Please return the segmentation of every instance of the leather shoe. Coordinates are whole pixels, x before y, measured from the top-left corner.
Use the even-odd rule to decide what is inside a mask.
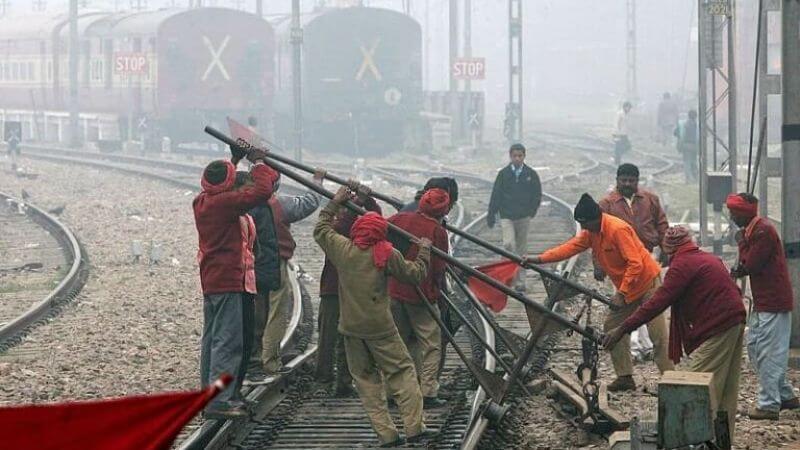
[[[423,407],[427,409],[432,408],[438,408],[443,406],[447,404],[447,401],[444,400],[437,397],[423,397]]]
[[[621,376],[619,377],[607,386],[608,391],[612,392],[631,391],[636,389],[636,385],[634,380],[632,376],[628,375],[629,376]]]
[[[792,410],[800,408],[800,400],[796,397],[795,397],[788,400],[782,401],[781,404],[780,409],[783,410]]]
[[[779,411],[763,410],[757,407],[753,407],[748,411],[748,415],[751,420],[770,420],[775,421],[779,420]]]

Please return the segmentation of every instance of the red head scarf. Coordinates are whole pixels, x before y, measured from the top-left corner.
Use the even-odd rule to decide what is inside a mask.
[[[227,191],[233,188],[236,176],[236,167],[229,161],[220,161],[226,166],[226,178],[222,183],[216,184],[212,184],[206,180],[205,171],[201,180],[201,185],[203,192],[210,194],[214,194]]]
[[[662,245],[665,251],[669,253],[685,244],[693,242],[691,234],[688,228],[679,225],[668,228],[663,239]]]
[[[751,203],[737,194],[730,194],[726,200],[726,205],[731,212],[739,216],[747,218],[752,218],[756,216],[758,211],[758,202]]]
[[[428,190],[424,193],[419,202],[418,210],[422,213],[437,219],[443,217],[449,211],[450,203],[450,199],[449,195],[445,190],[437,188]]]
[[[393,249],[392,245],[386,238],[388,223],[384,217],[377,213],[370,211],[357,219],[353,225],[350,232],[350,236],[354,244],[359,248],[363,250],[372,247],[373,251],[373,262],[378,269],[384,269]]]

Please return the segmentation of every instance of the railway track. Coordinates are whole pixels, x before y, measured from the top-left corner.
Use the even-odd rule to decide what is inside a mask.
[[[298,355],[286,364],[294,369],[291,374],[277,378],[271,384],[250,390],[246,397],[256,404],[251,421],[224,422],[208,421],[201,426],[196,422],[187,429],[179,448],[304,448],[324,446],[350,447],[356,444],[365,448],[377,443],[357,399],[333,399],[313,388],[317,387],[306,370],[316,348],[311,342],[314,325],[301,326],[313,320],[310,296],[302,282],[302,269],[295,265],[292,279],[294,295],[291,324],[284,339],[284,344],[295,343],[292,354]],[[455,448],[463,444],[467,448],[477,447],[489,423],[478,416],[483,393],[472,383],[460,360],[450,350],[443,375],[443,384],[455,392],[447,406],[438,411],[425,412],[430,427],[441,432],[437,439],[428,444],[433,448]],[[53,162],[89,165],[153,178],[196,190],[200,165],[111,154],[91,153],[43,147],[27,148],[25,153]],[[550,194],[531,228],[535,252],[565,239],[577,230],[571,219],[571,203],[578,192],[565,188],[563,181],[571,176],[579,179],[582,186],[597,171],[602,172],[609,167],[583,150],[581,168],[568,176],[554,176],[545,180],[546,190],[559,194]],[[464,192],[469,192],[457,213],[463,222],[467,220],[466,210],[475,211],[486,210],[480,199],[487,198],[492,181],[466,172],[453,171]],[[424,177],[445,174],[417,169],[401,170],[395,167],[361,168],[378,176],[391,183],[420,186],[425,180],[413,181],[413,174]],[[529,329],[523,307],[512,300],[507,311],[497,320],[503,328],[523,339]],[[473,357],[493,371],[497,363],[490,355],[486,355],[463,329],[456,337],[457,343],[473,351]],[[484,216],[477,216],[467,225],[457,224],[499,243],[499,229],[487,230]],[[455,254],[476,265],[485,263],[487,255],[469,249],[469,245],[456,241],[454,245]],[[483,331],[485,340],[494,344],[495,337],[485,321],[472,311],[467,314],[476,328]],[[540,300],[547,297],[537,276],[528,276],[529,295]],[[573,259],[559,268],[567,276],[575,270],[577,258]],[[535,362],[533,373],[542,370],[547,360],[546,355]],[[543,233],[532,230],[550,230]]]
[[[79,242],[71,230],[52,215],[38,207],[0,191],[0,228],[3,232],[0,236],[0,313],[0,354],[4,353],[19,342],[35,326],[44,322],[58,313],[62,307],[77,295],[85,283],[89,273],[87,258]]]

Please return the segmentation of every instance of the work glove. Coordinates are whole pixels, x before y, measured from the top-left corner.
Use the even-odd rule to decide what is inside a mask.
[[[606,275],[602,268],[598,267],[594,267],[593,274],[595,280],[599,282],[601,282],[605,279]]]

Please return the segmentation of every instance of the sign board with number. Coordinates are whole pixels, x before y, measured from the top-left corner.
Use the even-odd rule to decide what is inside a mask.
[[[731,16],[731,8],[729,0],[710,0],[706,5],[707,10],[708,14],[712,15],[721,16]]]
[[[464,80],[481,80],[485,79],[485,69],[486,67],[485,58],[457,58],[453,63],[451,69],[452,74],[455,79]]]
[[[148,72],[149,64],[147,55],[143,53],[117,53],[114,58],[114,71],[119,74],[144,74]]]

